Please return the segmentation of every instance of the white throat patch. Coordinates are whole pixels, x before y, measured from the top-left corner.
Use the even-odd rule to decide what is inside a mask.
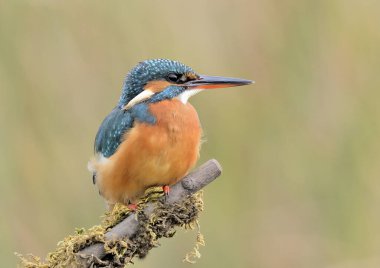
[[[204,89],[189,89],[191,90],[186,90],[180,94],[175,98],[179,99],[183,104],[186,104],[187,103],[189,98],[194,95],[202,91]]]

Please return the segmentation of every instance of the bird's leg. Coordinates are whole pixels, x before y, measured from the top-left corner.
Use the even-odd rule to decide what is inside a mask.
[[[165,195],[165,202],[170,192],[170,188],[169,185],[166,185],[162,186],[163,191]]]
[[[128,206],[127,204],[128,209],[132,211],[136,211],[137,209],[137,203],[132,203],[129,199],[128,201]]]

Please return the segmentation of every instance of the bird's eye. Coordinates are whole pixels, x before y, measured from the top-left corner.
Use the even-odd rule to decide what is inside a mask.
[[[171,82],[179,84],[182,84],[188,81],[188,79],[186,75],[182,74],[181,74],[172,73],[168,75],[167,78],[168,81]]]
[[[180,75],[178,74],[172,73],[168,75],[167,78],[168,81],[176,83],[179,81],[180,77]]]

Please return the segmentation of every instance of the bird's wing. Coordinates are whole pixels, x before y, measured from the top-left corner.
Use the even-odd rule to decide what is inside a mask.
[[[107,158],[113,155],[121,143],[122,142],[123,134],[130,129],[133,125],[135,118],[131,112],[122,110],[116,106],[112,111],[103,121],[97,133],[94,146],[95,153],[100,153]]]
[[[128,110],[124,110],[116,106],[112,111],[103,121],[99,129],[95,139],[94,149],[97,154],[101,153],[104,157],[108,158],[114,154],[121,143],[122,143],[124,134],[130,129],[132,128],[135,121],[143,122],[149,124],[154,124],[156,121],[155,117],[150,113],[148,105],[145,103],[141,103],[134,106]]]

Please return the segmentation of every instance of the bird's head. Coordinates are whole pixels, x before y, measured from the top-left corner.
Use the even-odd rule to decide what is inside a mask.
[[[128,109],[141,102],[152,100],[156,101],[178,97],[182,102],[186,103],[189,97],[203,90],[217,88],[231,87],[245,85],[252,83],[252,81],[243,79],[224,77],[199,75],[189,67],[179,62],[165,59],[153,59],[141,62],[130,71],[125,80],[119,102],[119,108]]]

